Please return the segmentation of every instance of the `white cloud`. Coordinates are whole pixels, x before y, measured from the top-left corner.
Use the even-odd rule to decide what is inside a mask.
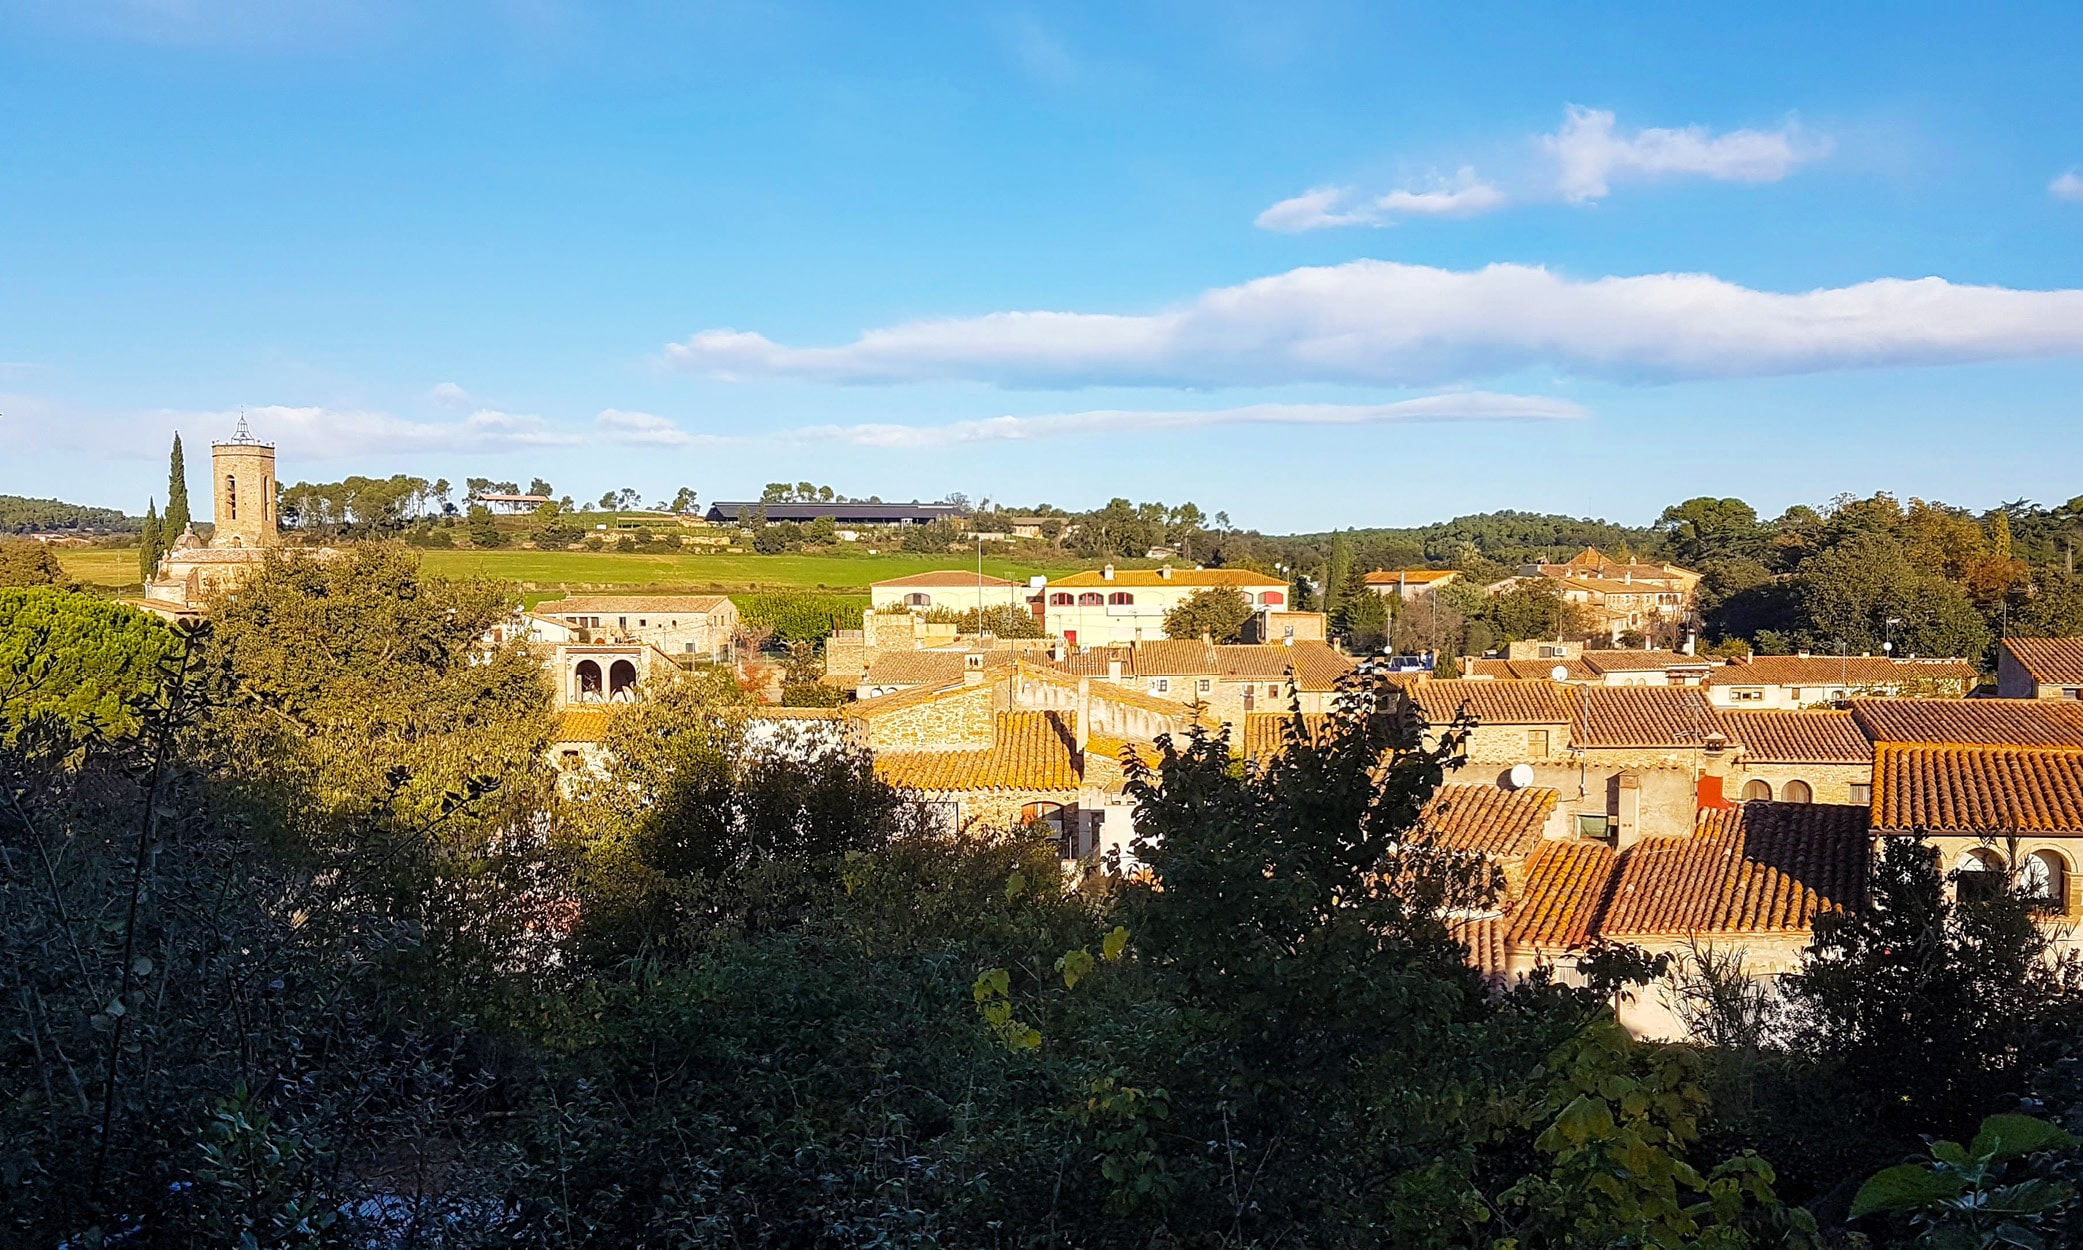
[[[942,448],[955,445],[1246,425],[1320,425],[1345,426],[1390,423],[1577,419],[1587,414],[1576,404],[1551,398],[1478,392],[1455,392],[1377,404],[1360,405],[1272,403],[1213,410],[1102,410],[982,419],[930,426],[885,423],[811,427],[789,432],[784,438],[884,449]]]
[[[1738,130],[1715,136],[1699,125],[1680,129],[1648,128],[1625,135],[1617,132],[1614,112],[1569,105],[1563,126],[1554,134],[1540,137],[1540,146],[1556,161],[1556,189],[1570,202],[1585,202],[1606,196],[1615,177],[1691,174],[1722,181],[1758,183],[1782,180],[1800,164],[1827,155],[1832,144],[1826,136],[1809,136],[1790,123],[1776,131]]]
[[[669,418],[649,413],[609,408],[602,411],[595,417],[595,426],[614,442],[627,445],[665,447],[709,446],[741,441],[722,436],[690,434]]]
[[[1506,204],[1506,195],[1496,187],[1479,179],[1472,167],[1463,167],[1452,181],[1436,180],[1431,188],[1418,191],[1401,189],[1364,201],[1350,188],[1318,187],[1267,208],[1254,222],[1259,228],[1288,233],[1331,227],[1358,225],[1385,226],[1407,217],[1462,218],[1490,211]]]
[[[429,396],[434,402],[448,408],[459,409],[467,407],[474,401],[465,388],[454,382],[440,382],[430,389]]]
[[[437,451],[471,454],[487,454],[532,448],[572,446],[582,440],[552,427],[540,417],[481,408],[456,421],[420,422],[377,411],[305,406],[268,405],[243,410],[256,436],[277,444],[284,461],[345,459],[385,454]],[[155,412],[155,422],[217,437],[218,430],[228,434],[241,414],[236,409],[218,412]]]
[[[1533,266],[1498,264],[1467,272],[1363,259],[1331,267],[1303,268],[1204,293],[1186,306],[1148,315],[1021,311],[903,324],[868,331],[850,344],[833,347],[788,347],[751,332],[707,330],[666,348],[668,361],[686,370],[731,378],[787,377],[848,384],[970,380],[1010,386],[1071,387],[1100,384],[1206,386],[1332,382],[1403,385],[1459,384],[1537,365],[1580,375],[1634,381],[1772,375],[2083,354],[2083,290],[2034,291],[1954,284],[1938,278],[1888,279],[1792,294],[1753,290],[1708,275],[1673,273],[1579,281]]]
[[[2051,181],[2048,188],[2050,194],[2058,199],[2071,202],[2083,202],[2083,176],[2073,169],[2058,176]]]

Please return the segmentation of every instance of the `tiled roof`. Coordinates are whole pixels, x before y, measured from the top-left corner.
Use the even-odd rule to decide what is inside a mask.
[[[940,698],[954,695],[970,688],[965,684],[922,685],[859,701],[846,705],[843,711],[848,718],[871,719],[877,715],[923,705]]]
[[[1196,639],[1156,640],[1141,642],[1135,646],[1135,668],[1138,676],[1214,675],[1220,671],[1216,647]]]
[[[1611,687],[1590,685],[1567,688],[1579,704],[1580,716],[1573,734],[1573,745],[1589,748],[1646,748],[1703,746],[1706,736],[1718,733],[1727,736],[1715,710],[1698,687]]]
[[[1871,856],[1867,809],[1857,806],[1752,802],[1738,808],[1701,811],[1699,829],[1690,836],[1646,838],[1621,855],[1619,874],[1598,925],[1600,935],[1621,939],[1682,935],[1799,933],[1808,930],[1818,912],[1855,909],[1863,903]]]
[[[2083,638],[2007,638],[2002,644],[2012,657],[2038,684],[2083,685]]]
[[[1615,854],[1609,846],[1597,841],[1543,840],[1528,858],[1524,888],[1512,911],[1507,941],[1521,948],[1570,949],[1586,946],[1614,872]]]
[[[1116,570],[1112,579],[1106,579],[1101,571],[1089,570],[1049,580],[1049,588],[1094,588],[1179,587],[1193,589],[1216,587],[1286,589],[1286,584],[1280,577],[1238,569],[1175,569],[1166,577],[1157,570]]]
[[[1442,785],[1436,790],[1419,817],[1420,826],[1436,846],[1500,857],[1524,856],[1534,848],[1556,803],[1558,791],[1536,786],[1514,791],[1491,785]]]
[[[1852,714],[1874,742],[1939,743],[2027,746],[2083,747],[2083,703],[2014,699],[1927,700],[1906,699],[1853,700]]]
[[[1973,833],[2042,832],[2083,834],[2083,750],[1949,745],[1878,744],[1873,783],[1872,817],[1875,828],[1891,831],[1969,832]]]
[[[1848,711],[1818,710],[1722,710],[1719,714],[1722,725],[1736,743],[1741,745],[1745,760],[1758,763],[1870,763],[1874,749]]]
[[[1119,763],[1131,752],[1148,768],[1156,769],[1162,756],[1154,743],[1111,737],[1093,736],[1087,739],[1086,756],[1088,760],[1098,756]]]
[[[834,721],[846,718],[846,710],[840,707],[795,707],[775,705],[762,705],[745,710],[742,714],[745,720],[808,721]]]
[[[996,713],[993,747],[983,750],[943,751],[887,751],[876,754],[875,769],[886,782],[900,789],[924,792],[953,792],[987,790],[1076,790],[1081,782],[1073,755],[1073,740],[1068,716],[1052,712],[1014,711]]]
[[[1304,644],[1297,643],[1294,647],[1277,644],[1227,644],[1214,648],[1218,671],[1223,678],[1235,680],[1260,681],[1284,679],[1295,657],[1294,652]]]
[[[1679,585],[1661,580],[1651,580],[1638,576],[1632,582],[1615,577],[1557,576],[1550,574],[1551,578],[1569,589],[1581,590],[1607,596],[1641,595],[1650,596],[1683,593]]]
[[[1502,978],[1508,971],[1507,921],[1496,915],[1469,917],[1450,917],[1447,921],[1449,932],[1466,950],[1468,965],[1489,977]]]
[[[1068,675],[1106,678],[1110,675],[1109,662],[1115,660],[1123,662],[1122,676],[1127,677],[1137,676],[1132,647],[1092,648],[1067,655],[1062,660],[1048,659],[1042,661],[1058,671]]]
[[[1292,713],[1253,712],[1244,715],[1241,736],[1240,750],[1246,759],[1255,763],[1262,763],[1283,751],[1288,744],[1289,727],[1295,722]],[[1325,734],[1332,718],[1328,714],[1303,714],[1302,729],[1308,741],[1317,741]]]
[[[980,584],[987,589],[1004,589],[1022,584],[989,575],[980,576],[973,570],[950,569],[930,571],[874,582],[872,588],[946,587],[975,589]]]
[[[1461,661],[1465,677],[1489,679],[1544,680],[1550,679],[1554,668],[1559,664],[1567,670],[1565,682],[1587,682],[1596,680],[1599,674],[1578,659],[1516,660],[1488,658],[1470,658]]]
[[[1706,668],[1714,666],[1715,661],[1699,656],[1670,651],[1639,649],[1609,649],[1605,650],[1586,650],[1581,653],[1583,663],[1596,672],[1605,673],[1657,671],[1673,668]]]
[[[1454,722],[1464,705],[1480,724],[1567,724],[1571,718],[1562,687],[1548,681],[1517,681],[1452,679],[1421,682],[1410,691],[1427,720],[1436,726]]]
[[[1428,569],[1409,570],[1377,570],[1364,575],[1364,584],[1379,586],[1393,586],[1401,584],[1422,585],[1459,576],[1457,570]]]
[[[879,655],[859,683],[866,686],[911,686],[925,684],[945,684],[960,680],[967,667],[967,653],[962,651],[918,650],[889,652]],[[982,664],[986,670],[1005,669],[1013,663],[1012,655],[1003,651],[983,652]]]
[[[1151,695],[1130,686],[1103,681],[1090,683],[1089,692],[1092,699],[1111,702],[1183,721],[1193,715],[1188,705],[1178,700]],[[1021,661],[1018,665],[1019,675],[1074,689],[1079,679],[1055,668]]]
[[[1742,685],[1826,686],[1838,687],[1891,686],[1913,682],[1959,682],[1957,694],[1964,695],[1979,677],[1973,665],[1963,660],[1912,660],[1870,656],[1848,657],[1812,656],[1759,656],[1715,666],[1705,684],[1717,686]]]
[[[1298,641],[1290,647],[1280,648],[1290,653],[1296,687],[1302,691],[1317,692],[1334,690],[1339,682],[1356,668],[1354,661],[1326,643],[1314,641]]]
[[[539,603],[534,611],[542,614],[560,616],[583,614],[594,615],[673,614],[701,615],[729,604],[728,596],[634,596],[601,595],[572,597]]]
[[[566,711],[559,718],[551,737],[552,743],[596,743],[604,740],[614,714],[613,708],[580,708]]]

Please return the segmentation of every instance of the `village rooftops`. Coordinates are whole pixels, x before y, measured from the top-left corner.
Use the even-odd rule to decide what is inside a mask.
[[[1599,936],[1621,940],[1806,933],[1820,913],[1856,910],[1864,904],[1871,857],[1868,816],[1864,807],[1822,804],[1751,802],[1735,808],[1702,810],[1693,834],[1645,838],[1620,855],[1619,873],[1596,925]]]
[[[1717,715],[1740,749],[1745,760],[1754,763],[1815,764],[1868,764],[1873,759],[1873,746],[1848,711],[1822,710],[1720,710]]]
[[[2014,699],[1923,700],[1913,699],[1855,699],[1850,710],[1868,737],[1879,743],[1944,744],[2083,748],[2083,703]]]
[[[1511,724],[1566,725],[1572,720],[1572,713],[1565,688],[1547,680],[1481,680],[1451,679],[1417,682],[1409,691],[1428,722],[1436,726],[1453,723],[1465,709],[1479,724]]]
[[[1716,710],[1696,687],[1613,687],[1593,685],[1567,688],[1578,704],[1578,720],[1572,734],[1572,744],[1589,749],[1714,747],[1718,741],[1725,744],[1729,738]]]
[[[1963,695],[1980,679],[1974,665],[1963,659],[1949,658],[1924,659],[1857,656],[1796,655],[1792,656],[1754,656],[1714,666],[1705,680],[1711,686],[1752,685],[1847,688],[1874,687],[1897,687],[1913,683],[1929,683]]]
[[[1136,570],[1116,569],[1111,565],[1101,570],[1087,570],[1048,581],[1049,589],[1167,587],[1200,589],[1217,588],[1286,588],[1286,582],[1277,576],[1236,569],[1178,569],[1168,566],[1154,570]]]
[[[981,586],[987,589],[1005,589],[1025,585],[987,574],[981,575],[972,570],[948,569],[930,571],[874,582],[873,588],[973,588]]]
[[[1877,746],[1873,779],[1872,815],[1875,828],[1893,833],[1967,834],[1995,838],[2029,833],[2083,835],[2083,749],[1886,743]]]
[[[2001,645],[2034,682],[2045,685],[2083,686],[2083,638],[2006,638]]]
[[[552,617],[567,617],[577,615],[616,615],[645,614],[653,616],[668,616],[677,613],[693,616],[702,615],[722,607],[731,602],[726,596],[620,595],[571,596],[570,598],[541,602],[534,610],[535,614]]]
[[[992,746],[978,750],[877,751],[874,764],[879,777],[898,789],[923,792],[1001,791],[1058,791],[1078,789],[1082,783],[1074,746],[1070,714],[1045,711],[1000,711],[995,714]]]
[[[1504,858],[1527,856],[1539,842],[1546,822],[1556,807],[1558,791],[1540,786],[1508,791],[1492,784],[1439,785],[1419,816],[1419,827],[1434,846]]]
[[[1718,662],[1710,658],[1664,650],[1636,649],[1587,649],[1580,653],[1584,665],[1601,674],[1611,673],[1680,670],[1706,672]]]

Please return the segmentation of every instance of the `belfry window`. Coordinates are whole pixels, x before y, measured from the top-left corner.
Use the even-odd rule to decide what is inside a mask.
[[[228,514],[228,520],[237,521],[237,500],[236,477],[231,475],[227,475],[226,482],[226,495]]]

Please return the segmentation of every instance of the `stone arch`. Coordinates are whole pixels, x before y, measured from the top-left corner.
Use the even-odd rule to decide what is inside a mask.
[[[608,670],[608,695],[611,700],[622,701],[634,700],[638,678],[636,666],[629,659],[615,659]]]
[[[2019,863],[2018,882],[2020,891],[2032,900],[2043,905],[2055,907],[2064,907],[2071,867],[2063,853],[2052,848],[2042,848],[2025,855]]]
[[[602,673],[598,664],[593,659],[582,659],[573,668],[573,697],[576,702],[598,702],[604,697]]]
[[[1813,791],[1811,786],[1803,780],[1795,779],[1787,781],[1782,788],[1781,801],[1792,803],[1813,803]]]
[[[1988,899],[2000,895],[2009,883],[2010,873],[2003,857],[1990,847],[1972,847],[1962,852],[1954,863],[1955,895],[1962,900]]]
[[[1745,783],[1741,793],[1742,801],[1770,801],[1773,797],[1773,792],[1770,783],[1762,779],[1752,779]]]

